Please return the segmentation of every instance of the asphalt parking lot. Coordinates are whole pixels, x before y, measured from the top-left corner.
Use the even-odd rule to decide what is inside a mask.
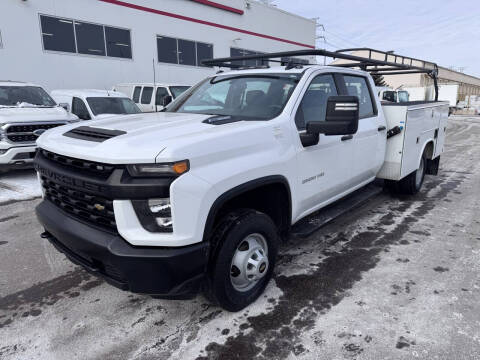
[[[480,359],[480,117],[453,117],[449,119],[447,142],[439,176],[428,177],[421,194],[415,197],[399,198],[383,192],[304,240],[292,238],[282,247],[276,275],[264,295],[254,305],[238,313],[229,313],[209,304],[202,296],[186,301],[169,301],[121,292],[70,263],[39,235],[42,231],[34,215],[34,207],[39,201],[39,191],[33,172],[22,172],[0,177],[0,359],[7,359],[314,359]]]

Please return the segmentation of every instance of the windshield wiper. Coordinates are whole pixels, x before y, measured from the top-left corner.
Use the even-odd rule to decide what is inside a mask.
[[[215,77],[210,80],[210,84],[214,84],[235,79],[248,78],[262,78],[275,79],[277,80],[281,78],[280,76],[271,75],[255,74],[248,74],[244,75],[234,76],[222,78],[216,81],[214,80],[218,77]]]

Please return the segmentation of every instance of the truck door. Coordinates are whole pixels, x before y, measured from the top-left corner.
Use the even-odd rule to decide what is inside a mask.
[[[367,77],[357,75],[343,74],[343,80],[347,94],[351,96],[357,96],[359,99],[359,124],[357,133],[353,135],[352,143],[354,148],[351,178],[351,182],[350,186],[357,186],[363,183],[374,179],[384,160],[386,141],[386,123],[384,117],[379,115],[372,87]]]
[[[299,212],[302,216],[319,208],[327,202],[332,201],[347,190],[350,176],[350,171],[352,164],[353,146],[350,138],[341,136],[326,136],[321,133],[318,145],[305,147],[300,143],[297,155],[298,173],[297,185],[299,202]],[[295,123],[299,133],[304,132],[306,128],[306,124],[311,121],[325,121],[326,109],[328,97],[338,95],[338,92],[334,74],[321,74],[314,77],[308,86],[295,113]]]

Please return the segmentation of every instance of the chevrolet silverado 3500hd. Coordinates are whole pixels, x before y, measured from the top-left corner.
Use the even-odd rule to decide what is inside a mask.
[[[76,116],[67,113],[63,108],[59,107],[46,91],[36,85],[21,82],[5,81],[0,81],[0,173],[13,169],[32,167],[33,158],[35,154],[37,137],[46,130],[78,120]]]
[[[160,113],[120,116],[51,130],[39,138],[35,162],[45,197],[36,209],[39,220],[45,229],[43,236],[74,262],[103,277],[110,283],[125,290],[165,297],[178,297],[194,294],[202,288],[210,299],[230,311],[238,311],[256,299],[263,291],[272,275],[280,239],[287,235],[292,224],[333,202],[372,182],[376,177],[386,179],[389,186],[412,195],[420,190],[426,173],[436,174],[443,147],[448,105],[440,102],[391,103],[382,105],[374,92],[375,86],[369,72],[351,68],[296,64],[292,61],[285,66],[255,68],[217,73],[189,89]],[[343,57],[368,70],[369,64],[392,67],[392,63],[319,50],[303,52],[256,55],[263,59],[310,54]],[[226,66],[237,58],[211,60],[210,65]],[[409,71],[426,72],[434,77],[435,70],[409,67]]]

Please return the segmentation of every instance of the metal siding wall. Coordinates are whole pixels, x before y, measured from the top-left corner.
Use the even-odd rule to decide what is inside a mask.
[[[61,88],[108,88],[121,82],[153,82],[152,59],[155,59],[156,75],[157,82],[171,82],[190,85],[213,73],[213,69],[176,65],[164,65],[157,62],[156,35],[163,35],[192,40],[214,43],[214,57],[229,56],[231,46],[265,52],[292,50],[299,49],[299,46],[186,21],[93,0],[29,0],[28,2],[16,1],[0,1],[0,25],[4,46],[0,51],[0,79],[11,79],[35,82],[44,86],[49,90]],[[307,44],[315,44],[315,22],[252,2],[252,9],[244,9],[246,14],[240,15],[185,0],[125,0],[131,3],[209,21]],[[43,14],[131,29],[133,60],[114,59],[84,55],[45,52],[42,47],[39,14]]]

